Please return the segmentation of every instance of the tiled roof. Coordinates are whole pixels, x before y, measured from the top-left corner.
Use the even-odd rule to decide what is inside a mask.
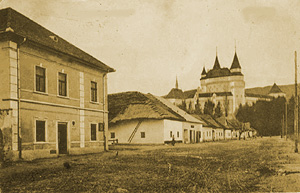
[[[195,95],[197,91],[197,89],[193,89],[193,90],[184,91],[183,94],[185,99],[194,98]]]
[[[205,97],[212,97],[214,93],[215,94],[217,95],[215,96],[232,96],[232,93],[230,92],[213,92],[211,93],[199,93],[198,97],[200,98]]]
[[[222,126],[217,122],[215,120],[211,115],[204,114],[198,115],[200,114],[193,114],[193,116],[200,120],[204,121],[204,122],[203,126],[206,127],[218,128],[222,128]]]
[[[11,34],[26,38],[26,42],[33,42],[39,45],[45,46],[46,48],[54,50],[68,55],[79,60],[88,65],[92,65],[93,66],[101,69],[108,72],[112,72],[116,70],[106,65],[102,62],[90,55],[68,42],[30,19],[16,11],[10,8],[7,8],[0,10],[0,29],[2,38]]]
[[[186,121],[196,123],[203,123],[203,121],[201,121],[198,119],[197,119],[191,115],[189,114],[185,111],[181,109],[175,105],[173,104],[169,101],[168,100],[161,97],[151,95],[151,96],[156,98],[157,99],[162,103],[171,109],[185,119]]]
[[[278,87],[276,83],[275,82],[269,92],[269,94],[274,93],[283,93],[281,89]]]
[[[175,99],[184,99],[184,95],[182,90],[177,88],[173,88],[164,98]]]

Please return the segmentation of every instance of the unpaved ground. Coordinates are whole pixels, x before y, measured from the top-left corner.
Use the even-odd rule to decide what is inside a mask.
[[[150,146],[114,146],[110,152],[96,154],[76,156],[68,156],[52,159],[43,159],[30,162],[18,162],[4,168],[0,169],[0,186],[3,192],[122,192],[239,192],[296,192],[300,190],[300,155],[294,153],[293,142],[275,137],[270,138],[261,138],[249,140],[202,143],[198,144],[177,144],[173,147],[168,145]],[[67,161],[72,167],[67,170],[63,165]]]

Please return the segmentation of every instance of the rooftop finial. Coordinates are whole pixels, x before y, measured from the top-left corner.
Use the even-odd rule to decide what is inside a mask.
[[[216,57],[217,55],[217,45],[216,47]]]
[[[178,83],[177,74],[176,76],[176,81],[175,88],[178,89]]]
[[[236,38],[235,40],[235,53],[236,51]]]

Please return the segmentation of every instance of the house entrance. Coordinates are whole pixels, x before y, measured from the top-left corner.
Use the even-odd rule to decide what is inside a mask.
[[[67,146],[67,123],[58,123],[58,153],[61,154],[67,154],[67,149],[68,151]]]

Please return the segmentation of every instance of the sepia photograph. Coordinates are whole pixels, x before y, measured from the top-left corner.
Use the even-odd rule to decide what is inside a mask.
[[[300,192],[300,178],[299,89],[300,63],[298,57],[300,50],[300,1],[296,0],[76,0],[0,0],[0,193],[13,192],[106,192],[113,193],[146,192],[184,192],[188,193],[209,192]]]

